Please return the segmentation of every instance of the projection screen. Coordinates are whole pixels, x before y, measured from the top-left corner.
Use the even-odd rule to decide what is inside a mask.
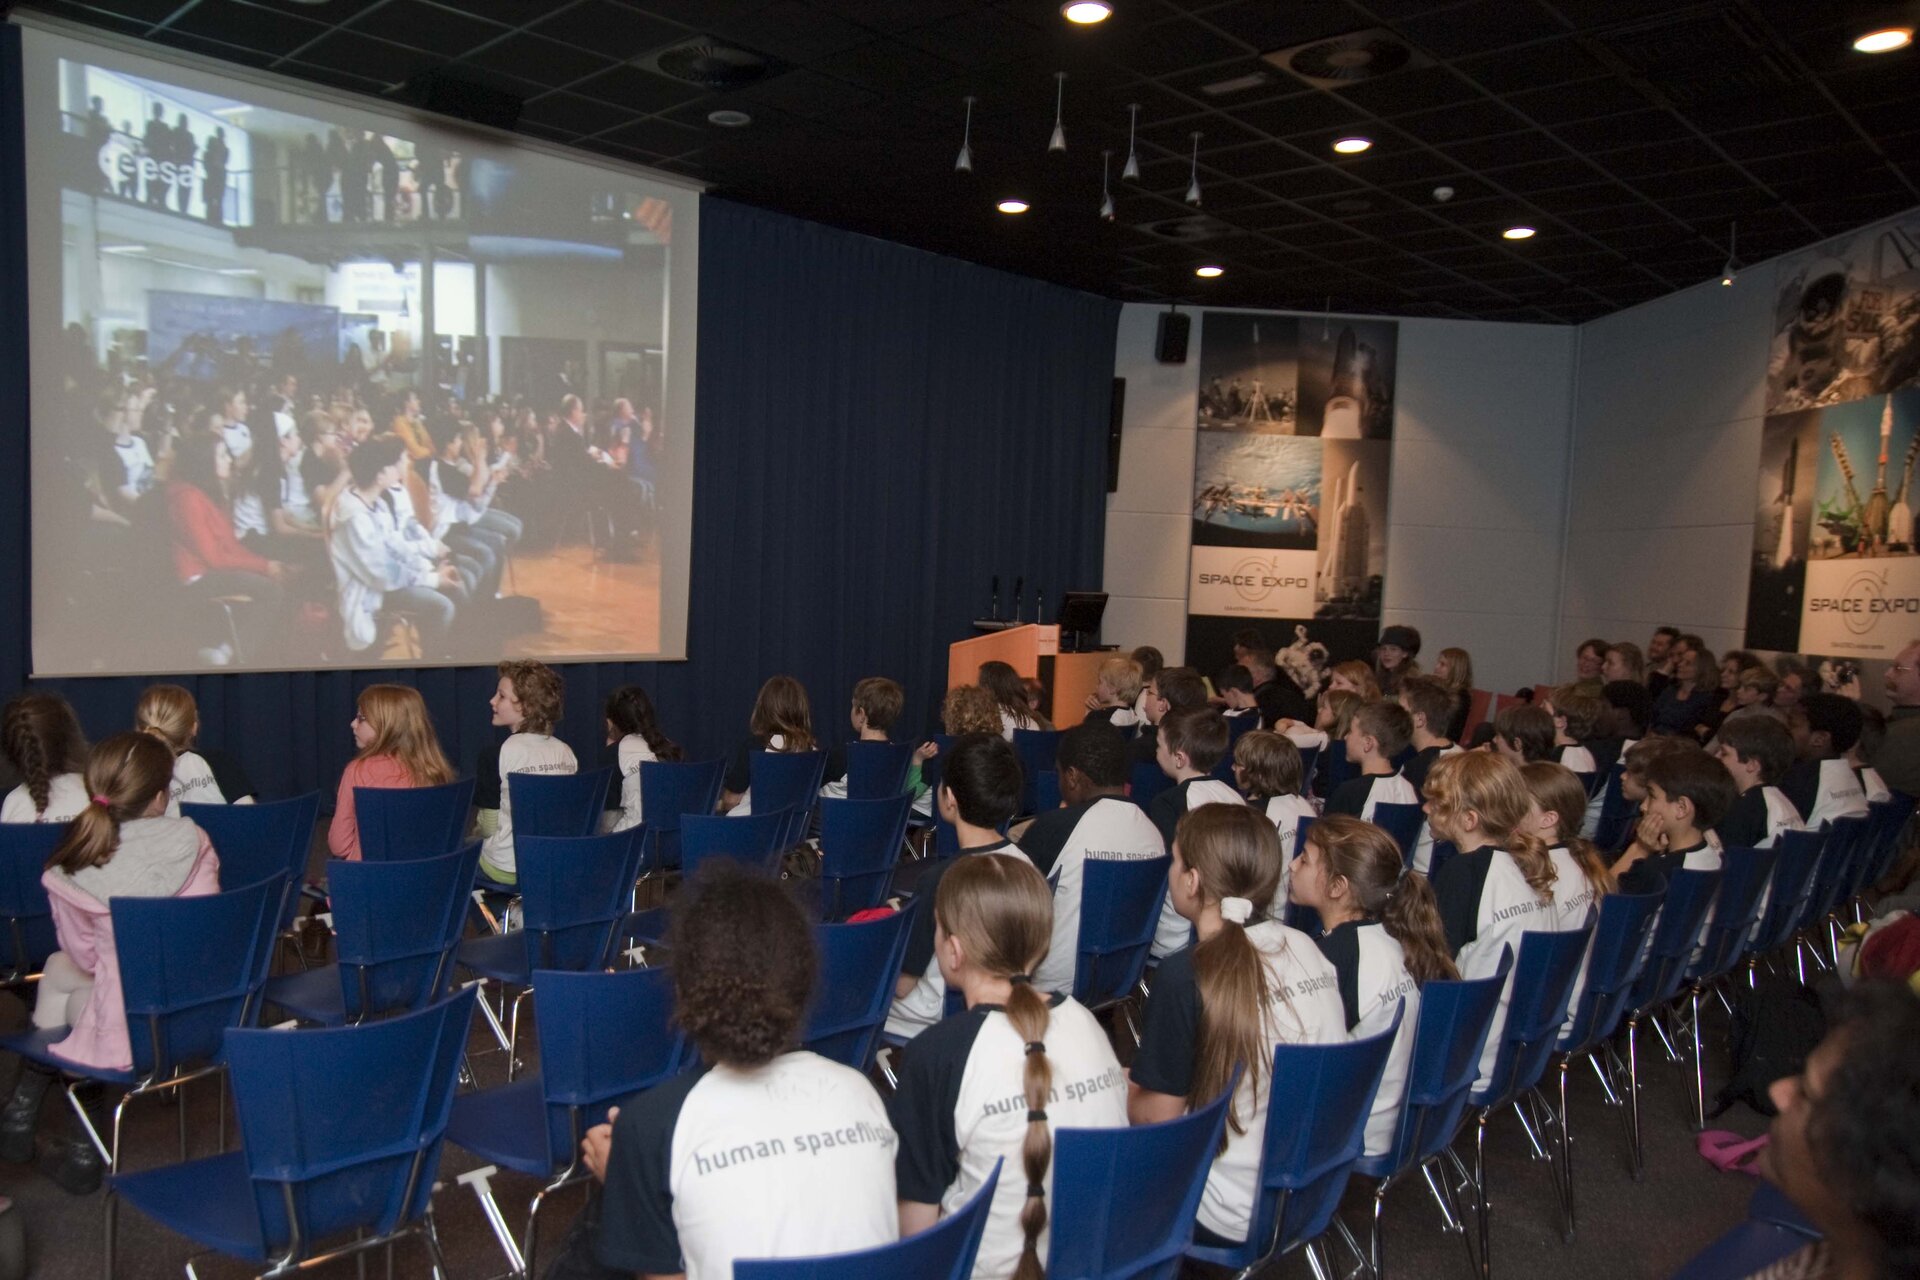
[[[658,174],[563,156],[555,149],[209,62],[153,58],[73,31],[29,25],[23,33],[30,249],[32,637],[36,675],[489,663],[510,655],[555,661],[684,658],[692,491],[699,191]]]

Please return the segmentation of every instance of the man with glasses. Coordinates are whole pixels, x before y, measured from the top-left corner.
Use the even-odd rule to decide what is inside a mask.
[[[1871,763],[1892,790],[1920,796],[1920,639],[1908,642],[1885,673],[1884,682],[1890,705],[1885,738]]]

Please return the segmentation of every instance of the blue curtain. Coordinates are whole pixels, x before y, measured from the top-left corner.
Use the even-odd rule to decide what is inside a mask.
[[[566,665],[567,706],[560,732],[586,761],[600,754],[603,698],[617,684],[640,683],[656,699],[665,729],[697,759],[717,756],[742,735],[758,684],[776,672],[801,678],[812,695],[816,731],[831,742],[843,735],[853,681],[888,674],[908,690],[907,732],[927,726],[944,689],[947,648],[985,608],[990,576],[1043,585],[1049,600],[1101,583],[1106,435],[1118,303],[714,198],[702,200],[696,469],[687,662]],[[490,729],[491,668],[380,670],[184,677],[201,705],[203,739],[240,755],[267,796],[333,786],[352,749],[348,725],[359,688],[392,679],[419,687],[458,766],[468,770]],[[0,255],[0,695],[25,685],[30,665],[24,202],[17,28],[0,29]],[[42,681],[69,697],[95,736],[127,726],[143,678]]]

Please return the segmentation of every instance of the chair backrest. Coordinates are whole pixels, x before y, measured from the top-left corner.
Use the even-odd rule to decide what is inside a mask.
[[[1805,893],[1800,901],[1794,927],[1796,932],[1820,926],[1835,907],[1846,876],[1853,828],[1830,824],[1820,832],[1821,840],[1820,850]]]
[[[1571,1002],[1571,1016],[1555,1047],[1561,1053],[1584,1054],[1611,1037],[1624,1013],[1630,987],[1645,961],[1646,945],[1664,895],[1663,891],[1643,894],[1612,893],[1601,898],[1584,980]]]
[[[1229,758],[1233,745],[1248,732],[1259,728],[1262,716],[1256,711],[1250,711],[1239,715],[1225,717],[1229,730]]]
[[[672,1024],[674,996],[670,970],[656,968],[585,972],[544,970],[533,973],[542,1094],[547,1106],[550,1146],[554,1169],[572,1169],[587,1130],[605,1120],[608,1106],[677,1074],[692,1059],[684,1034]]]
[[[1626,766],[1622,763],[1615,763],[1608,772],[1594,839],[1602,849],[1616,849],[1632,814],[1632,807],[1624,796],[1623,783]]]
[[[1686,968],[1699,939],[1703,923],[1717,893],[1722,872],[1684,869],[1675,872],[1667,884],[1664,901],[1657,917],[1644,966],[1634,982],[1629,997],[1628,1010],[1636,1014],[1675,998],[1685,983]]]
[[[790,810],[788,830],[782,835],[786,845],[790,845],[804,838],[822,780],[826,759],[825,750],[802,752],[776,752],[760,750],[750,753],[749,760],[752,810],[757,813]]]
[[[212,895],[156,898],[114,898],[109,901],[134,1073],[143,1078],[166,1079],[177,1067],[213,1058],[227,1029],[243,1026],[254,1011],[278,929],[278,908],[288,881],[283,870],[254,884]]]
[[[1301,794],[1307,794],[1311,789],[1320,752],[1319,746],[1298,747],[1301,764]]]
[[[641,828],[588,837],[515,837],[518,886],[523,905],[524,935],[530,969],[588,969],[605,965],[616,927],[626,910],[639,869]]]
[[[1289,901],[1283,907],[1283,922],[1289,926],[1307,932],[1310,937],[1318,937],[1322,931],[1320,917],[1314,908],[1301,906]],[[1294,855],[1296,859],[1303,854],[1308,833],[1316,819],[1311,816],[1302,816],[1296,822],[1296,838],[1293,844]]]
[[[608,792],[615,776],[613,768],[606,767],[569,774],[510,773],[506,780],[511,800],[513,833],[517,849],[520,836],[578,838],[592,835],[598,828]]]
[[[903,845],[912,797],[898,791],[887,799],[821,799],[820,804],[820,830],[822,911],[824,919],[837,920],[880,904],[887,897]]]
[[[1488,718],[1494,695],[1490,691],[1472,688],[1469,692],[1468,711],[1461,733],[1463,737],[1470,736],[1475,729]]]
[[[370,862],[340,861],[330,869],[329,898],[335,931],[339,973],[348,1021],[421,1008],[444,996],[452,972],[451,955],[463,932],[481,842],[475,841],[455,852],[431,858]]]
[[[1722,851],[1721,880],[1703,939],[1687,966],[1686,977],[1689,982],[1709,981],[1728,972],[1740,961],[1757,920],[1761,895],[1767,890],[1776,855],[1774,849],[1734,848]]]
[[[856,740],[845,744],[847,797],[858,799],[886,799],[900,794],[904,788],[914,749],[913,744],[885,741]]]
[[[1144,809],[1149,806],[1154,797],[1172,785],[1172,781],[1153,760],[1133,762],[1130,772],[1129,798]]]
[[[1790,1228],[1776,1223],[1746,1219],[1735,1225],[1674,1272],[1671,1280],[1746,1280],[1757,1273],[1762,1273],[1808,1245],[1808,1237]]]
[[[1049,769],[1034,774],[1033,783],[1034,813],[1044,813],[1062,807],[1058,771]]]
[[[1330,741],[1324,751],[1326,766],[1326,794],[1330,796],[1341,784],[1358,775],[1358,764],[1348,759],[1344,741]]]
[[[852,924],[821,924],[813,927],[819,956],[818,978],[802,1037],[803,1047],[863,1072],[871,1067],[890,1005],[905,946],[910,913],[901,910],[881,919]]]
[[[425,1210],[434,1186],[442,1144],[470,1026],[476,991],[470,988],[416,1012],[378,1022],[322,1031],[234,1030],[226,1040],[243,1148],[264,1243],[270,1256],[292,1249],[296,1260],[332,1236],[357,1228],[385,1235],[417,1219]]]
[[[1056,730],[1034,730],[1014,729],[1013,744],[1021,766],[1023,778],[1023,801],[1022,812],[1030,813],[1039,811],[1036,804],[1035,779],[1040,772],[1055,769],[1060,732]]]
[[[685,815],[711,815],[717,803],[724,774],[724,762],[716,760],[703,762],[644,762],[639,766],[642,807],[646,828],[644,865],[649,869],[680,866],[680,822]]]
[[[1543,1075],[1565,1021],[1574,986],[1594,932],[1591,922],[1578,929],[1559,932],[1526,931],[1522,934],[1508,1009],[1488,1086],[1474,1091],[1470,1101],[1479,1106],[1502,1106],[1536,1085]]]
[[[1422,985],[1419,1013],[1402,1103],[1392,1145],[1378,1157],[1363,1157],[1356,1167],[1372,1176],[1381,1177],[1417,1166],[1446,1148],[1457,1133],[1479,1070],[1480,1059],[1514,958],[1510,949],[1504,949],[1497,972],[1479,979],[1431,980]]]
[[[736,1259],[731,1272],[735,1280],[898,1280],[906,1276],[918,1280],[969,1280],[1005,1159],[998,1160],[981,1187],[967,1203],[926,1230],[895,1243],[839,1255],[791,1259]]]
[[[412,788],[354,788],[355,812],[363,861],[386,861],[443,856],[462,847],[475,787],[474,778],[462,778],[439,786]]]
[[[692,876],[704,861],[715,858],[731,859],[760,872],[770,874],[777,871],[777,859],[786,847],[784,840],[791,829],[793,812],[787,808],[762,810],[757,801],[747,816],[686,815],[681,820],[681,867],[685,875]]]
[[[1834,819],[1830,836],[1847,841],[1848,854],[1833,906],[1837,910],[1862,892],[1877,855],[1875,840],[1878,825],[1873,815],[1869,813]]]
[[[937,794],[943,775],[945,762],[949,754],[954,740],[953,736],[943,733],[936,733],[928,736],[927,740],[933,743],[938,750],[922,764],[922,779],[933,793]]]
[[[0,922],[6,926],[4,967],[0,979],[15,981],[42,970],[47,959],[58,947],[48,896],[41,878],[47,861],[67,830],[64,823],[0,823]]]
[[[1421,803],[1383,803],[1375,804],[1372,821],[1392,836],[1400,848],[1405,860],[1410,866],[1424,817]]]
[[[1744,949],[1749,954],[1764,954],[1786,945],[1791,939],[1798,925],[1826,837],[1824,832],[1797,830],[1780,832],[1773,847],[1775,858],[1767,903],[1758,926],[1751,933]]]
[[[211,804],[181,804],[181,815],[194,821],[207,835],[219,858],[219,880],[223,890],[253,884],[277,873],[287,876],[289,890],[279,908],[280,929],[290,928],[313,839],[320,798],[317,790],[289,800],[241,805]]]
[[[1591,798],[1598,775],[1596,771],[1572,771],[1575,777],[1580,783],[1583,794]]]
[[[1873,853],[1868,860],[1860,891],[1868,889],[1881,881],[1891,871],[1900,851],[1902,833],[1913,812],[1913,800],[1896,792],[1890,800],[1870,802],[1869,811],[1871,821]]]
[[[1233,1083],[1216,1100],[1182,1117],[1156,1124],[1100,1129],[1057,1129],[1054,1135],[1053,1193],[1049,1216],[1048,1274],[1080,1280],[1110,1280],[1172,1273],[1158,1269],[1181,1257],[1192,1240],[1199,1198],[1219,1145]]]
[[[1147,859],[1087,859],[1083,865],[1074,998],[1088,1008],[1097,1010],[1127,998],[1137,984],[1146,963],[1165,895],[1170,856]]]
[[[1247,1244],[1249,1263],[1315,1238],[1327,1229],[1338,1207],[1353,1166],[1364,1152],[1366,1126],[1405,1011],[1403,1003],[1385,1031],[1367,1038],[1328,1044],[1278,1044],[1274,1050],[1257,1193]]]

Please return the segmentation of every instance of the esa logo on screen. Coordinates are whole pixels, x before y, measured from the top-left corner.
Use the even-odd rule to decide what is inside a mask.
[[[1890,616],[1905,620],[1920,617],[1920,597],[1887,594],[1888,578],[1885,572],[1863,571],[1851,577],[1837,595],[1811,596],[1806,603],[1810,615],[1836,615],[1851,635],[1864,635],[1874,630],[1882,618]]]
[[[1274,591],[1307,590],[1313,586],[1310,578],[1281,571],[1273,559],[1250,556],[1226,572],[1200,572],[1197,579],[1201,586],[1229,587],[1242,599],[1252,604],[1266,600]]]

